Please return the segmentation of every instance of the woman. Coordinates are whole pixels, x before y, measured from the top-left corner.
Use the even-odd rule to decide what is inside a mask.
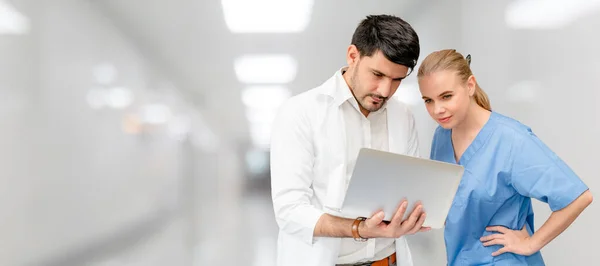
[[[448,265],[544,265],[540,250],[568,227],[592,201],[592,196],[587,187],[569,167],[543,143],[536,136],[531,129],[515,120],[492,111],[486,95],[479,86],[470,69],[470,55],[466,59],[454,50],[442,50],[430,54],[422,63],[418,72],[419,87],[429,114],[440,126],[436,129],[431,150],[431,159],[463,165],[465,171],[446,220],[445,237]],[[548,204],[553,212],[543,226],[534,233],[532,197]]]

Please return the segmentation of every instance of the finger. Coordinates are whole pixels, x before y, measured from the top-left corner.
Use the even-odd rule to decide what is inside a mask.
[[[380,224],[383,220],[385,216],[384,212],[382,211],[380,211],[374,215],[370,218],[364,221],[366,226],[369,228],[374,228]]]
[[[427,216],[425,212],[421,212],[421,214],[419,220],[417,220],[416,226],[419,228],[421,228],[426,220]]]
[[[422,212],[422,206],[417,206],[412,212],[408,219],[402,223],[401,227],[403,227],[404,231],[410,231],[414,226],[415,228],[416,223],[420,217]]]
[[[487,241],[495,239],[503,239],[504,237],[504,235],[502,234],[491,234],[493,235],[484,236],[480,238],[480,241]]]
[[[418,231],[421,232],[427,232],[431,230],[433,228],[429,227],[420,227],[422,228]]]
[[[495,239],[485,242],[483,242],[483,246],[487,246],[498,245],[503,245],[503,247],[506,243],[507,242],[503,239]]]
[[[413,206],[413,210],[417,208],[417,207],[422,205],[422,202],[420,201],[416,201],[418,202],[415,202]]]
[[[504,247],[502,248],[497,251],[492,253],[492,257],[493,255],[494,257],[500,255],[509,251],[510,250],[506,247]]]
[[[413,234],[417,232],[421,229],[426,217],[426,214],[424,213],[422,213],[419,218],[417,222],[413,228],[407,233],[409,234]]]
[[[416,206],[416,208],[412,211],[407,220],[403,221],[400,226],[400,231],[398,232],[402,235],[414,234],[415,233],[421,228],[422,222],[418,227],[416,224],[421,217],[422,211],[422,207],[420,206]]]
[[[510,230],[505,227],[501,226],[490,226],[492,227],[487,227],[486,230],[489,231],[494,231],[499,232],[503,234],[507,233]]]
[[[408,204],[406,200],[403,200],[400,205],[392,219],[391,224],[390,222],[391,225],[396,227],[400,226],[406,210]]]
[[[420,209],[422,213],[422,205],[420,201],[417,201],[414,205],[411,213],[414,213],[417,209],[421,208]],[[420,216],[420,213],[419,214]]]

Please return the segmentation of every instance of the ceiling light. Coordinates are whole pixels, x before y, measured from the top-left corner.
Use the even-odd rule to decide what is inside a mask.
[[[111,107],[117,109],[122,109],[128,107],[133,101],[133,93],[128,88],[120,87],[113,87],[108,90],[108,93],[106,99],[106,103]]]
[[[30,23],[29,19],[18,11],[8,2],[4,0],[0,0],[0,34],[24,34],[29,33]]]
[[[237,58],[234,62],[234,69],[237,77],[240,82],[252,84],[260,83],[265,84],[271,84],[276,83],[280,84],[285,83],[289,83],[295,79],[297,70],[297,61],[290,55],[283,54],[281,55],[247,55]]]
[[[234,33],[290,33],[303,31],[307,26],[311,17],[314,0],[221,0],[225,21],[229,29]]]
[[[518,0],[509,4],[505,13],[505,19],[508,26],[517,29],[552,29],[561,28],[571,23],[579,18],[592,13],[600,8],[600,0]]]
[[[260,124],[251,124],[250,127],[250,133],[252,141],[255,147],[260,148],[258,149],[266,150],[270,148],[271,130],[273,129],[269,126],[267,126]]]
[[[291,95],[290,90],[284,87],[280,86],[250,86],[242,91],[242,101],[246,107],[250,108],[271,109],[275,109],[279,108],[284,101],[288,99]]]

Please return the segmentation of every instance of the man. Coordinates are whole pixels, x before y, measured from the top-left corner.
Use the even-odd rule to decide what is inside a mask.
[[[376,214],[369,218],[346,219],[338,217],[359,150],[365,147],[409,155],[418,156],[418,142],[413,115],[404,104],[392,97],[401,82],[415,67],[420,51],[418,36],[409,24],[398,17],[386,15],[369,16],[360,23],[355,32],[347,52],[347,66],[336,72],[334,76],[320,86],[291,98],[282,107],[275,121],[271,142],[271,163],[272,195],[276,219],[280,228],[278,243],[278,266],[391,265],[413,265],[404,235],[430,229],[421,227],[425,217],[419,206],[415,207],[408,219],[401,221],[408,207],[402,203],[391,222],[382,222],[383,213]]]

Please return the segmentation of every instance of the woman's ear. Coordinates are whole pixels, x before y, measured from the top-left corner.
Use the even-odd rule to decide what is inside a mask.
[[[467,81],[467,85],[469,96],[473,97],[476,91],[477,83],[477,82],[474,76],[475,75],[471,75],[468,79]]]

